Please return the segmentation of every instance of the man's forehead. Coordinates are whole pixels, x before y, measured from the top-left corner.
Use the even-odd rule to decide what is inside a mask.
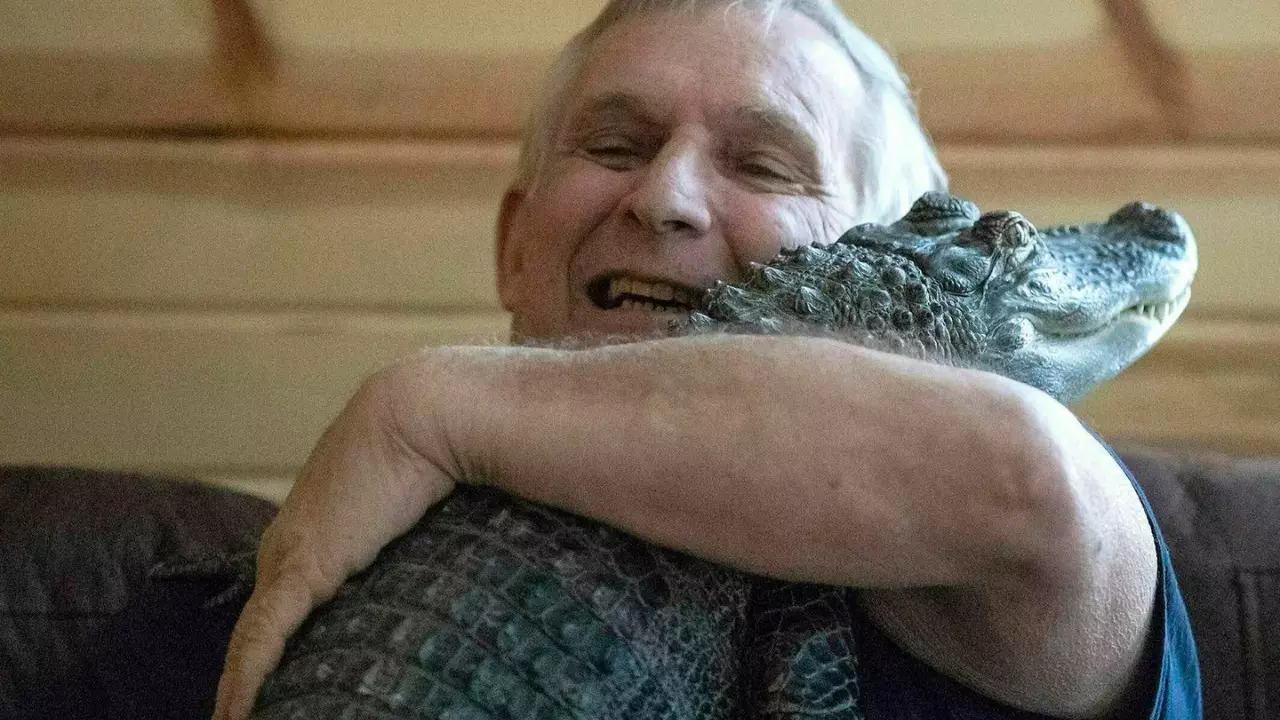
[[[831,121],[861,96],[861,81],[851,61],[827,32],[807,18],[787,10],[766,27],[738,13],[693,16],[664,13],[627,19],[604,33],[590,49],[566,104],[569,115],[591,114],[666,119],[680,108],[696,107],[722,121],[778,131],[792,131]]]

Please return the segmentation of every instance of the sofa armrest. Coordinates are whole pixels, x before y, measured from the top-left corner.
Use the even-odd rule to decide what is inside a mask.
[[[200,554],[241,551],[251,548],[276,509],[271,503],[247,495],[187,481],[138,474],[51,467],[0,467],[0,634],[0,717],[18,715],[23,703],[55,678],[74,678],[102,642],[104,633],[133,606],[147,584],[147,574],[157,563]]]

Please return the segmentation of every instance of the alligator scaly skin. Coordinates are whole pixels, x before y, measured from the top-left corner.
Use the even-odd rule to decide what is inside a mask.
[[[463,486],[408,533],[387,547],[369,570],[352,578],[292,639],[280,667],[264,685],[254,717],[263,720],[291,719],[428,718],[443,720],[614,718],[709,720],[742,717],[744,707],[755,707],[752,718],[856,717],[856,680],[846,591],[753,578],[692,557],[644,543],[609,527],[484,488]]]
[[[857,650],[849,620],[854,591],[755,578],[651,545],[595,522],[522,501],[488,488],[463,486],[381,554],[369,569],[347,581],[335,599],[317,609],[289,643],[279,668],[265,682],[254,716],[257,720],[391,718],[458,720],[585,718],[605,720],[860,719]],[[1180,217],[1149,206],[1128,205],[1103,224],[1054,229],[1041,236],[1015,212],[980,215],[972,204],[941,194],[928,194],[902,220],[889,226],[859,226],[826,250],[800,248],[754,270],[742,285],[718,285],[693,315],[692,331],[804,332],[807,327],[853,342],[932,359],[991,369],[1064,398],[1111,376],[1152,344],[1115,348],[1095,377],[1033,356],[1036,329],[1020,321],[1029,312],[1016,293],[1003,305],[998,294],[1041,280],[1054,263],[1111,262],[1123,252],[1150,262],[1127,288],[1112,268],[1085,268],[1067,290],[1094,289],[1142,298],[1158,273],[1174,288],[1194,271],[1194,243]],[[1055,305],[1051,296],[1043,314],[1059,325],[1096,305],[1075,297]]]

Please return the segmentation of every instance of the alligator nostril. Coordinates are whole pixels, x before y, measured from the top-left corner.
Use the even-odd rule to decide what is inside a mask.
[[[1125,205],[1113,213],[1107,220],[1107,224],[1141,224],[1149,214],[1160,209],[1150,203],[1140,202],[1132,202]]]
[[[1122,225],[1135,229],[1144,236],[1153,240],[1163,241],[1185,246],[1191,238],[1191,233],[1186,223],[1178,213],[1144,202],[1129,203],[1111,215],[1106,224],[1111,226]]]

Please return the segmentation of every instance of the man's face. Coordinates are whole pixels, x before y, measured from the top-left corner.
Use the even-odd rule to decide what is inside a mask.
[[[540,339],[664,333],[674,312],[686,310],[714,280],[738,281],[750,262],[766,262],[784,247],[831,242],[856,222],[853,145],[863,98],[858,72],[837,44],[807,17],[781,12],[767,33],[743,10],[717,10],[687,15],[657,13],[625,20],[599,37],[571,91],[538,180],[530,191],[513,190],[505,197],[499,229],[499,291],[504,306],[514,313],[514,330],[521,336]]]

